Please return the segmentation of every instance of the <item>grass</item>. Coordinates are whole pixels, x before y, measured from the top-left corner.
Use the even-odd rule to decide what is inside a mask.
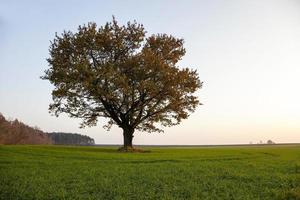
[[[0,146],[0,199],[118,199],[252,199],[300,199],[300,146],[277,146],[229,147],[181,148],[165,148],[152,147],[150,153],[117,153],[115,147],[81,147],[59,146],[20,146]]]

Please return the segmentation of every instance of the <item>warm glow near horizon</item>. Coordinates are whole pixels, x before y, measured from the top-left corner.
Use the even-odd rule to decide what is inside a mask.
[[[187,53],[179,65],[197,69],[201,80],[205,83],[198,94],[203,104],[186,120],[179,125],[171,128],[165,128],[165,133],[135,133],[134,144],[232,144],[265,141],[270,139],[276,142],[293,143],[300,142],[300,19],[300,2],[296,0],[287,1],[283,0],[225,1],[218,0],[206,1],[134,1],[96,1],[88,3],[81,1],[57,1],[33,2],[4,1],[0,3],[0,112],[7,117],[16,118],[32,126],[38,126],[45,131],[77,132],[93,137],[98,144],[122,144],[122,130],[114,126],[109,133],[102,128],[101,118],[97,127],[82,129],[78,129],[80,120],[68,118],[65,114],[56,119],[48,113],[48,106],[51,101],[51,84],[39,78],[47,67],[48,47],[56,32],[60,33],[64,30],[75,30],[79,25],[92,21],[101,26],[115,16],[120,23],[135,20],[144,25],[149,34],[165,33],[184,38]]]

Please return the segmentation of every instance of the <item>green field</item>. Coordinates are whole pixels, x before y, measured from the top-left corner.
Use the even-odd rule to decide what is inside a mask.
[[[0,199],[123,199],[261,199],[300,199],[300,146],[294,145],[219,147],[177,148],[157,147],[149,148],[151,153],[122,153],[116,152],[116,147],[78,147],[56,146],[20,146],[0,146]]]

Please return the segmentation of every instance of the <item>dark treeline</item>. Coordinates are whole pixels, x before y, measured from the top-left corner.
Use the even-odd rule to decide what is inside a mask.
[[[52,133],[46,133],[36,127],[31,127],[17,120],[18,119],[12,120],[7,120],[0,112],[0,144],[49,144],[72,145],[95,145],[94,139],[90,138],[90,137],[74,133],[64,133],[60,132]]]
[[[55,132],[51,133],[47,133],[48,135],[52,140],[54,144],[65,145],[93,145],[95,144],[94,139],[91,138],[87,136],[75,133],[68,133],[58,132]]]
[[[7,120],[0,112],[0,144],[52,144],[52,140],[42,131],[37,128],[34,128],[27,125],[17,120],[18,119],[12,120]]]

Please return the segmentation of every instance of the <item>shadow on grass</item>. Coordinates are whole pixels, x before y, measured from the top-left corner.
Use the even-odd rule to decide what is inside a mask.
[[[162,163],[178,163],[183,161],[177,160],[134,160],[130,161],[126,161],[121,163],[125,163],[140,164],[147,164]]]
[[[45,148],[45,149],[53,151],[57,151],[74,152],[78,151],[81,152],[91,152],[108,153],[118,153],[118,147],[110,147],[92,146],[79,146],[55,145],[50,145]]]

